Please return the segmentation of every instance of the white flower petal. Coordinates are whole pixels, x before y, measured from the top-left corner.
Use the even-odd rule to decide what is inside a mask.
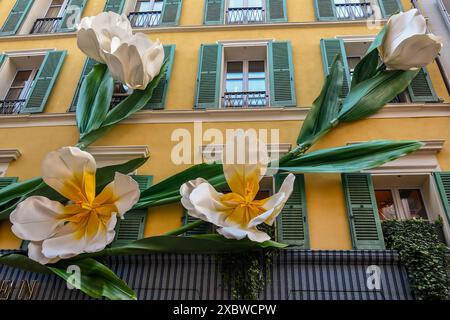
[[[25,240],[36,241],[41,241],[53,235],[64,222],[57,217],[64,213],[64,206],[58,202],[52,201],[47,198],[39,196],[32,196],[19,203],[15,210],[11,213],[10,218],[12,224],[12,232],[18,237]]]
[[[261,243],[270,240],[270,236],[268,235],[264,232],[260,231],[255,228],[254,229],[250,229],[246,232],[248,232],[248,238],[253,241],[256,242]]]
[[[59,257],[51,259],[44,256],[42,252],[42,242],[30,242],[28,245],[28,257],[33,260],[38,262],[44,265],[47,264],[51,264],[55,263],[61,259]]]
[[[272,215],[264,222],[269,225],[273,225],[274,221],[281,212],[286,203],[293,192],[295,179],[295,175],[289,174],[284,180],[282,186],[280,187],[279,192],[270,197],[269,200],[262,206],[267,210],[274,209]]]
[[[234,227],[224,227],[216,230],[219,234],[223,235],[225,238],[229,239],[233,239],[240,240],[245,238],[248,234],[248,232],[242,229],[241,229]]]
[[[256,217],[251,220],[250,221],[247,227],[250,228],[254,228],[259,225],[261,224],[269,218],[273,213],[275,209],[276,208],[273,208],[269,210]]]

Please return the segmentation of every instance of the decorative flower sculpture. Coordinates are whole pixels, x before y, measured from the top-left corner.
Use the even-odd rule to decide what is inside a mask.
[[[255,199],[259,191],[259,182],[267,170],[267,165],[255,160],[255,164],[248,163],[244,164],[224,164],[223,169],[226,180],[232,192],[227,194],[217,192],[212,185],[202,178],[190,181],[181,186],[180,191],[182,197],[181,201],[189,215],[214,224],[221,228],[216,231],[228,239],[242,239],[246,237],[255,242],[263,242],[271,239],[265,232],[256,229],[258,225],[265,223],[272,226],[276,218],[281,212],[286,202],[292,193],[295,177],[292,173],[286,177],[278,193],[268,198],[261,200]]]
[[[78,47],[89,57],[101,63],[107,64],[110,71],[114,79],[125,84],[130,88],[137,89],[145,89],[152,79],[158,75],[164,62],[164,50],[159,41],[153,42],[141,33],[133,34],[131,25],[127,17],[123,15],[119,15],[113,12],[103,12],[96,16],[83,18],[80,24],[77,37]]]
[[[438,55],[443,45],[441,39],[432,34],[427,34],[426,19],[419,13],[417,9],[413,9],[406,12],[393,15],[389,20],[387,24],[387,32],[382,43],[378,48],[381,58],[389,69],[402,70],[415,70],[432,62]]]
[[[43,163],[43,179],[46,184],[68,199],[69,203],[65,205],[42,196],[32,196],[20,203],[10,216],[13,233],[21,239],[29,240],[28,253],[30,258],[43,264],[52,263],[87,252],[96,252],[104,249],[115,237],[114,229],[117,222],[117,216],[123,218],[124,214],[138,201],[140,194],[138,184],[130,177],[116,172],[114,181],[107,185],[100,194],[96,195],[96,163],[92,155],[74,147],[64,147],[47,155]]]

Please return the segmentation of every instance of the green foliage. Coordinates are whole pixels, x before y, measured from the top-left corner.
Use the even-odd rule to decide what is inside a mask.
[[[435,225],[421,219],[413,219],[401,221],[391,220],[382,222],[383,231],[387,248],[399,251],[401,261],[407,270],[411,286],[417,297],[422,300],[428,300],[445,299],[450,296],[450,278],[448,272],[448,262],[447,260],[448,248],[438,241]]]

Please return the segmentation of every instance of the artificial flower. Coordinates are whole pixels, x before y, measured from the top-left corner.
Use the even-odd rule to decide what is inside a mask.
[[[223,164],[223,171],[231,193],[224,194],[216,191],[212,185],[202,178],[189,181],[181,186],[180,191],[182,204],[186,209],[189,215],[218,226],[217,232],[229,239],[242,239],[246,237],[255,242],[262,242],[270,240],[270,236],[256,227],[262,224],[273,225],[276,218],[281,212],[286,202],[292,193],[295,177],[292,173],[286,177],[278,193],[268,198],[260,200],[256,198],[259,191],[259,184],[262,177],[267,172],[267,165],[257,161],[255,163],[231,164]]]
[[[164,61],[164,51],[163,47],[159,41],[154,42],[150,40],[142,33],[133,34],[131,25],[126,16],[111,12],[103,12],[96,16],[83,18],[78,29],[77,39],[78,47],[89,57],[101,63],[107,64],[110,71],[114,79],[124,84],[133,89],[145,89],[150,81],[159,74]]]
[[[10,216],[13,234],[22,239],[30,241],[28,252],[30,258],[43,264],[52,263],[84,253],[96,252],[102,250],[114,240],[117,218],[123,218],[125,213],[138,201],[140,193],[138,185],[133,178],[116,172],[114,181],[107,185],[102,192],[96,195],[96,163],[94,158],[88,153],[74,147],[64,147],[47,155],[43,162],[42,170],[44,182],[70,201],[65,205],[42,196],[32,196],[20,203]]]
[[[387,31],[381,44],[378,48],[381,58],[387,67],[394,70],[415,70],[432,62],[438,55],[443,45],[441,40],[437,36],[427,33],[426,19],[419,13],[417,9],[411,9],[411,10],[394,15],[390,18],[387,24]]]

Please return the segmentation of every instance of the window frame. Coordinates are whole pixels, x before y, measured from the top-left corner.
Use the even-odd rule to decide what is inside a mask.
[[[53,5],[53,0],[52,0],[47,8],[43,17],[48,18],[60,18],[64,17],[64,14],[66,10],[69,0],[64,0],[62,5],[61,6],[60,10],[57,15],[56,17],[47,17],[48,12],[50,11],[52,7],[57,7],[60,5]]]
[[[19,98],[14,100],[25,100],[28,98],[29,92],[29,91],[33,85],[33,82],[40,67],[37,68],[19,68],[15,70],[15,74],[13,78],[12,77],[12,81],[9,86],[9,87],[6,91],[5,95],[2,100],[8,100],[10,99],[6,99],[8,95],[12,89],[21,89],[20,96],[22,96],[25,88],[28,92],[26,92],[26,96],[23,98]],[[14,81],[19,73],[25,71],[31,71],[29,77],[27,81],[29,82],[27,86],[26,84],[22,87],[13,87]]]
[[[157,2],[161,2],[162,4],[161,12],[163,11],[164,5],[164,0],[136,0],[134,7],[133,12],[149,12],[156,11],[155,9],[155,5]],[[146,2],[150,3],[151,6],[151,10],[143,11],[138,10],[137,8],[140,3],[141,2]]]

